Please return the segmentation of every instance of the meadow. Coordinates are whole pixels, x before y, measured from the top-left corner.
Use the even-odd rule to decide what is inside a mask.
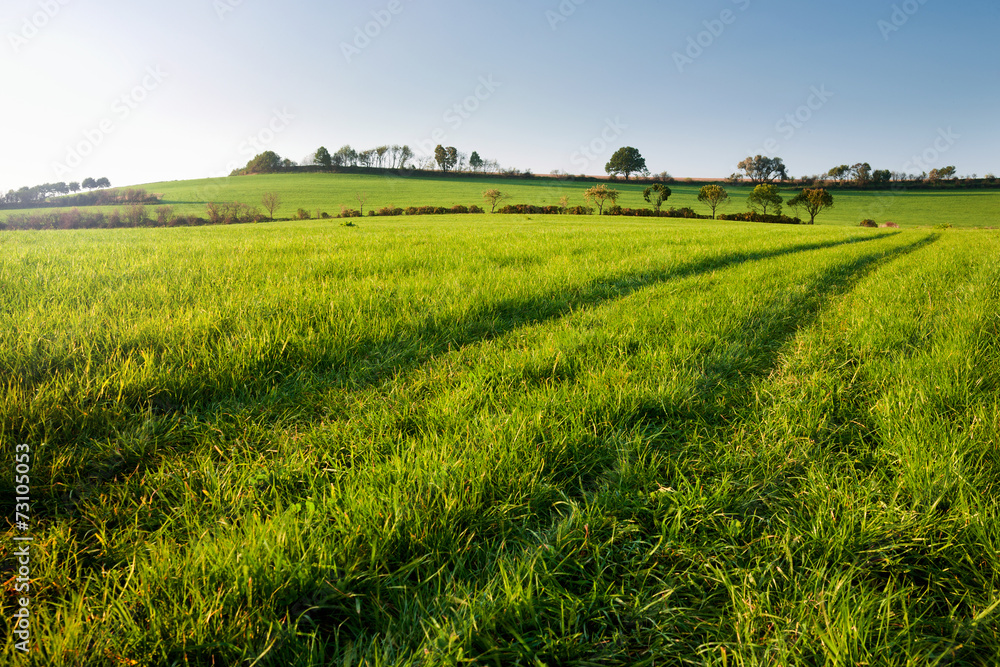
[[[5,516],[13,516],[15,442],[32,446],[33,652],[23,657],[6,625],[0,656],[11,665],[907,665],[993,665],[1000,652],[1000,231],[930,228],[931,219],[892,217],[923,228],[875,231],[837,224],[832,212],[815,227],[560,216],[446,216],[364,220],[352,229],[327,221],[172,229],[0,233],[0,496]],[[473,203],[482,186],[449,181],[419,196],[419,203]],[[289,206],[328,206],[343,194],[303,202],[319,185],[283,192]],[[176,203],[199,200],[191,183],[154,190]],[[286,176],[223,180],[232,183],[282,191]],[[417,203],[403,184],[385,185],[384,203]],[[14,571],[12,527],[0,543],[3,569]],[[922,194],[900,198],[900,207],[946,207]],[[11,576],[0,604],[5,619],[15,610]],[[687,205],[684,185],[670,205]]]
[[[584,191],[595,184],[549,178],[519,179],[495,179],[461,176],[431,176],[420,174],[411,177],[337,174],[273,174],[238,177],[154,183],[136,186],[163,195],[162,203],[173,207],[175,215],[206,216],[206,203],[238,201],[259,206],[264,193],[275,192],[281,195],[282,203],[274,213],[277,219],[294,219],[300,207],[316,218],[318,211],[338,215],[343,207],[359,209],[356,194],[367,194],[366,211],[388,206],[425,206],[484,205],[482,192],[494,187],[510,195],[509,204],[559,205],[561,197],[568,197],[570,206],[585,205]],[[817,224],[857,226],[863,219],[869,218],[881,223],[892,221],[903,227],[924,227],[950,224],[956,227],[1000,227],[1000,190],[923,190],[906,192],[834,190],[835,207],[817,217]],[[711,215],[710,208],[696,200],[702,183],[677,183],[670,184],[673,193],[664,207],[689,207],[704,215]],[[641,208],[652,207],[642,198],[646,184],[618,181],[610,185],[623,193],[619,202],[622,207]],[[749,210],[746,200],[750,186],[726,186],[732,201],[718,213],[733,213]],[[782,194],[786,202],[801,190],[800,186],[784,185]],[[807,215],[785,206],[784,213],[809,219]],[[19,211],[0,211],[1,220]],[[96,207],[109,213],[113,207]]]

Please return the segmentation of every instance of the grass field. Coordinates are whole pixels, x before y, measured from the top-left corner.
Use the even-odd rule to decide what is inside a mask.
[[[572,206],[585,204],[583,192],[594,184],[543,178],[528,180],[496,180],[462,177],[412,177],[318,174],[256,176],[147,184],[142,186],[151,192],[163,194],[163,203],[174,207],[177,214],[205,216],[205,204],[212,201],[236,201],[259,206],[263,193],[271,191],[279,193],[284,201],[276,213],[277,218],[292,219],[300,207],[313,215],[319,210],[337,216],[342,206],[357,209],[356,193],[363,192],[369,195],[366,210],[388,206],[424,206],[483,205],[482,191],[495,187],[511,195],[509,202],[556,206],[562,196],[568,196]],[[923,227],[949,224],[959,227],[1000,227],[1000,190],[866,192],[834,191],[835,207],[817,217],[817,224],[857,226],[862,219],[871,218],[879,222],[893,221],[905,227]],[[701,185],[671,184],[673,194],[664,206],[677,208],[690,207],[701,214],[710,215],[710,209],[696,200]],[[619,205],[635,208],[651,207],[641,196],[645,185],[620,181],[612,185],[623,193]],[[749,210],[746,200],[750,187],[726,186],[733,201],[719,213],[730,213]],[[789,186],[782,191],[786,201],[790,200],[800,189]],[[0,218],[7,218],[13,212],[0,212]],[[795,211],[786,206],[785,213],[795,215]],[[809,218],[803,211],[798,216]]]
[[[34,652],[23,658],[6,626],[1,661],[14,665],[614,665],[993,665],[1000,654],[1000,262],[1000,231],[879,230],[559,216],[443,217],[364,220],[357,229],[316,222],[177,229],[0,233],[0,487],[4,516],[13,517],[14,443],[31,445]],[[0,543],[4,571],[16,570],[11,528]],[[0,613],[10,619],[16,603],[9,574]],[[251,179],[267,190],[282,177]]]

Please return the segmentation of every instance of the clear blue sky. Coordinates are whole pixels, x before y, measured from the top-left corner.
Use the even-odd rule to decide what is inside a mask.
[[[616,147],[638,147],[652,172],[668,171],[676,177],[722,177],[734,172],[739,159],[758,152],[779,155],[794,176],[821,173],[838,164],[866,161],[879,168],[920,173],[924,156],[929,168],[956,164],[960,176],[1000,171],[1000,78],[1000,4],[994,0],[850,0],[834,3],[785,0],[638,1],[584,0],[359,0],[347,1],[181,0],[154,3],[131,0],[4,0],[0,25],[0,70],[5,85],[0,113],[0,189],[107,175],[117,185],[221,175],[266,148],[298,162],[322,144],[332,151],[347,143],[360,150],[381,144],[450,145],[522,169],[598,174]]]

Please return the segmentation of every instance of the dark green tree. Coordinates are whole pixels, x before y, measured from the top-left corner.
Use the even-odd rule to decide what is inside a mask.
[[[828,208],[832,208],[834,204],[832,195],[826,190],[822,188],[815,188],[813,189],[805,189],[789,201],[789,205],[794,208],[803,207],[810,215],[810,224],[815,224],[815,218],[818,213]]]
[[[333,164],[333,158],[326,147],[321,146],[316,152],[314,158],[314,164],[318,165],[328,170],[332,168]]]
[[[484,162],[478,152],[474,151],[473,152],[470,157],[469,162],[470,167],[475,171],[479,171],[483,167]]]
[[[653,203],[656,213],[659,214],[662,204],[671,196],[672,192],[670,188],[665,183],[656,183],[645,189],[643,194],[646,202]]]
[[[606,165],[606,173],[611,174],[620,174],[624,175],[626,182],[630,175],[634,173],[644,174],[648,173],[645,160],[636,148],[630,147],[623,147],[614,153],[611,159]]]

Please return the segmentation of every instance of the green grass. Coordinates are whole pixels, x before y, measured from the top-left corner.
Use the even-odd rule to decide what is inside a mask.
[[[880,230],[534,216],[448,217],[363,220],[356,229],[321,222],[183,229],[0,233],[0,420],[3,511],[11,516],[13,442],[33,445],[35,654],[21,658],[7,633],[1,653],[10,664],[163,665],[455,664],[992,665],[1000,651],[1000,485],[1000,264],[1000,235],[992,231]],[[1,544],[3,567],[12,569],[10,530]],[[0,613],[14,612],[8,593]]]
[[[205,216],[205,204],[212,201],[238,201],[259,206],[263,193],[273,191],[282,195],[282,204],[274,215],[280,219],[293,219],[300,207],[315,217],[317,210],[338,215],[342,206],[358,209],[356,194],[363,191],[369,195],[366,210],[388,206],[425,206],[484,205],[482,191],[495,187],[511,195],[510,203],[528,203],[538,205],[557,205],[563,196],[569,196],[570,205],[585,205],[583,192],[594,184],[542,178],[525,180],[417,176],[408,178],[392,176],[314,174],[270,175],[146,184],[148,192],[163,194],[163,204],[172,205],[176,214]],[[893,221],[904,227],[922,227],[949,224],[958,227],[1000,227],[1000,190],[964,191],[865,192],[834,191],[835,207],[817,217],[817,224],[857,226],[862,219],[871,218],[880,222]],[[701,185],[674,183],[666,207],[689,207],[702,214],[710,215],[710,209],[696,200]],[[642,195],[645,185],[620,181],[612,185],[623,193],[619,203],[624,207],[649,208]],[[729,213],[749,210],[746,200],[751,188],[727,186],[732,202],[718,212]],[[800,190],[788,186],[782,191],[787,202]],[[785,214],[796,215],[795,210],[785,207]],[[14,212],[0,212],[0,218],[6,218]]]

